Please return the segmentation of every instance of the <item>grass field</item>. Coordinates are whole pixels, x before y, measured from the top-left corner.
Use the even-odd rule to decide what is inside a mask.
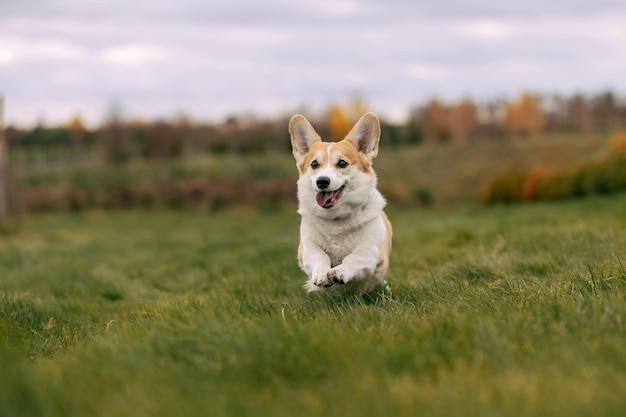
[[[473,207],[425,210],[388,210],[395,229],[390,282],[394,294],[340,300],[306,294],[301,287],[304,277],[295,263],[299,220],[294,211],[204,213],[189,211],[91,213],[82,215],[60,214],[26,218],[20,233],[0,236],[0,416],[416,416],[529,416],[623,416],[626,404],[626,194],[622,196],[505,207]]]

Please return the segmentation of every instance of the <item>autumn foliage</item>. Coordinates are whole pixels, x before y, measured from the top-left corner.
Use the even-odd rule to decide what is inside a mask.
[[[89,126],[78,116],[72,117],[66,125],[53,127],[40,124],[32,128],[6,127],[5,132],[10,159],[17,176],[34,168],[51,171],[77,167],[84,171],[93,168],[111,172],[110,178],[96,183],[74,177],[67,185],[52,182],[22,184],[24,208],[36,210],[101,208],[198,206],[209,207],[243,204],[244,198],[256,201],[294,201],[293,179],[274,178],[265,174],[271,167],[273,157],[278,154],[288,155],[291,146],[287,126],[292,111],[270,120],[248,115],[234,115],[218,122],[198,121],[183,115],[170,119],[148,120],[128,119],[118,107],[113,109],[100,126]],[[402,122],[386,120],[380,113],[381,133],[385,151],[410,146],[417,152],[420,144],[433,155],[447,147],[463,157],[463,167],[445,166],[448,171],[472,171],[472,164],[482,164],[480,178],[474,177],[459,182],[474,194],[482,182],[479,198],[484,203],[501,203],[571,197],[626,189],[626,100],[609,92],[589,96],[578,94],[568,97],[556,94],[548,95],[523,92],[513,98],[475,101],[467,97],[451,101],[433,98],[409,110],[407,118]],[[516,161],[515,148],[530,143],[545,143],[555,137],[584,141],[587,135],[608,140],[606,155],[564,166],[553,163],[557,158],[545,158],[541,164],[526,161],[505,172],[488,172],[495,169],[479,153],[491,144],[509,144],[511,154],[499,153],[499,169],[510,160]],[[262,157],[264,166],[240,181],[244,176],[208,177],[207,172],[175,173],[164,179],[163,167],[181,161],[190,161],[199,155],[240,158],[243,154]],[[325,109],[307,115],[325,140],[341,140],[369,107],[362,99],[355,99],[344,103],[336,101]],[[430,186],[428,175],[415,168],[410,174],[382,185],[388,199],[399,204],[425,205],[438,204],[440,191]],[[148,180],[141,180],[130,174],[120,178],[125,169],[144,164],[154,169]],[[412,178],[417,171],[423,178]]]
[[[339,141],[345,138],[350,130],[362,115],[368,111],[367,105],[361,100],[356,99],[352,101],[346,106],[336,103],[331,104],[328,111],[327,121],[330,138],[334,141]]]
[[[447,142],[462,143],[467,143],[476,137],[478,125],[477,112],[477,107],[472,101],[468,99],[446,106],[437,99],[431,99],[422,112],[424,139],[429,143],[443,143]]]
[[[622,133],[616,133],[611,136],[607,153],[604,157],[588,161],[584,161],[572,166],[547,168],[536,168],[524,171],[514,170],[500,173],[489,178],[483,185],[479,194],[479,200],[484,203],[507,203],[523,201],[548,200],[577,197],[595,194],[606,194],[619,191],[626,190],[626,140]]]
[[[504,122],[505,129],[514,135],[521,135],[530,136],[537,135],[543,132],[545,128],[545,121],[542,109],[536,97],[528,93],[523,93],[518,99],[508,103],[506,107],[506,114]]]

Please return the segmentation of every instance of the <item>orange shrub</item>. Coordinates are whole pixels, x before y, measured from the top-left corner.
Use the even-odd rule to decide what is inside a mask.
[[[492,178],[482,186],[478,198],[483,203],[505,203],[523,200],[546,200],[577,197],[585,195],[614,193],[626,189],[626,131],[617,131],[609,137],[609,153],[605,158],[587,161],[571,167],[566,167],[549,170],[538,168],[523,173],[511,171],[503,173]]]
[[[545,169],[540,168],[536,168],[528,172],[524,179],[522,186],[521,194],[522,200],[536,200],[539,196],[539,190],[548,173]]]
[[[626,154],[626,130],[614,131],[609,138],[609,149],[612,154]]]

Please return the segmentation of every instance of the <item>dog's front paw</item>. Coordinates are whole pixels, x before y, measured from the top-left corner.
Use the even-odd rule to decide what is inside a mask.
[[[344,284],[351,280],[354,276],[348,270],[340,265],[330,270],[327,275],[327,278],[334,283],[340,284]]]
[[[329,287],[333,285],[333,284],[332,280],[328,277],[328,274],[315,274],[311,279],[311,281],[315,286],[320,287]]]

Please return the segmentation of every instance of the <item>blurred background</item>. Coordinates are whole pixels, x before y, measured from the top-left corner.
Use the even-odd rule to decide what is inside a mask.
[[[269,208],[295,204],[295,169],[286,125],[292,113],[304,113],[324,138],[338,141],[365,111],[375,111],[383,125],[381,152],[375,164],[383,193],[394,205],[412,207],[539,200],[617,192],[626,189],[626,8],[623,1],[514,1],[304,0],[234,0],[222,2],[160,0],[137,2],[115,0],[97,3],[74,0],[3,0],[0,6],[0,124],[0,215],[67,210],[172,207],[216,208],[260,206]]]

